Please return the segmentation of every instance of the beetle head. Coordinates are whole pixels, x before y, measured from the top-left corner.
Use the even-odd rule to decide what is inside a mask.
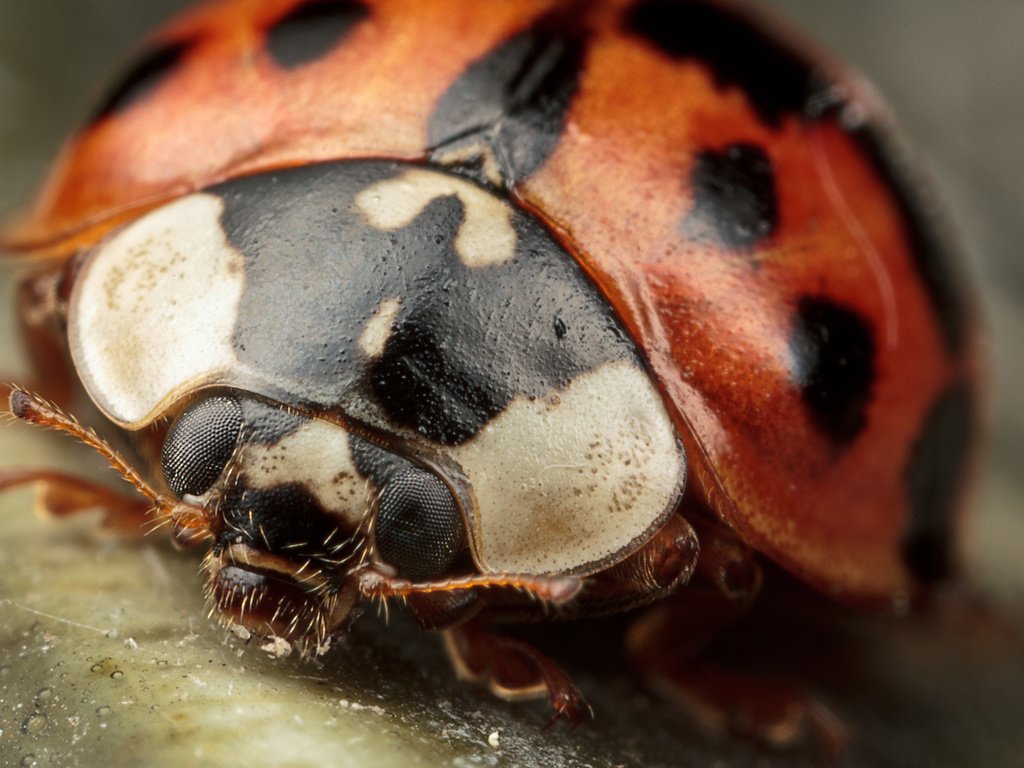
[[[357,574],[370,570],[412,581],[443,577],[461,555],[468,561],[462,512],[448,485],[432,472],[346,428],[342,421],[325,419],[237,391],[206,394],[188,404],[174,420],[163,442],[161,462],[165,484],[180,501],[204,511],[213,545],[205,561],[210,601],[222,618],[263,634],[273,634],[293,641],[322,640],[343,625],[358,600]],[[194,531],[185,530],[184,539],[193,538]]]
[[[120,453],[89,428],[39,396],[15,387],[10,396],[10,412],[17,418],[70,434],[101,454],[120,475],[153,504],[154,528],[170,524],[175,540],[183,545],[212,544],[204,561],[211,609],[226,624],[238,624],[259,634],[283,637],[305,650],[318,647],[346,625],[360,599],[508,589],[555,606],[573,600],[583,585],[574,575],[538,575],[476,571],[468,554],[459,490],[441,478],[444,473],[420,455],[415,462],[385,448],[387,439],[370,440],[347,428],[344,420],[324,417],[241,393],[201,394],[181,409],[164,437],[161,458],[164,482],[173,496],[156,490]],[[328,480],[323,468],[334,468]]]

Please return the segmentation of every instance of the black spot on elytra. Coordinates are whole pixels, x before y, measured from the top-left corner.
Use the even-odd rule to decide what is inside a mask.
[[[128,72],[102,103],[94,115],[93,121],[97,121],[123,112],[146,98],[176,69],[189,47],[189,43],[183,42],[169,43],[145,53]]]
[[[955,385],[939,397],[926,416],[922,429],[911,450],[903,478],[910,508],[910,517],[902,542],[903,559],[913,574],[922,581],[936,581],[950,576],[952,571],[954,515],[962,488],[973,429],[973,405],[970,393],[963,385]]]
[[[727,247],[737,249],[750,248],[760,240],[771,235],[778,223],[778,208],[775,178],[771,161],[761,147],[750,144],[732,144],[723,151],[706,150],[697,155],[690,177],[690,183],[694,197],[694,206],[684,222],[684,233],[696,240],[713,240]]]
[[[966,333],[966,300],[962,283],[966,277],[955,268],[955,254],[950,246],[950,236],[943,228],[935,205],[922,185],[914,184],[914,177],[903,157],[887,136],[874,126],[865,126],[851,133],[878,174],[888,185],[900,214],[904,233],[919,277],[924,285],[949,354],[956,356],[961,352]]]
[[[480,155],[465,157],[465,149],[487,147],[493,155],[505,186],[510,186],[530,174],[544,163],[555,147],[563,128],[567,111],[576,92],[586,52],[587,30],[570,14],[560,10],[544,17],[472,63],[439,100],[429,120],[429,144],[435,148],[434,160],[451,165],[447,158],[458,155],[455,167],[465,166],[465,173],[479,177]]]
[[[807,59],[773,39],[747,21],[714,3],[697,0],[642,0],[631,9],[625,19],[625,31],[644,39],[666,55],[678,60],[696,60],[705,65],[719,88],[738,87],[743,90],[752,106],[765,123],[777,127],[787,114],[805,115],[826,87],[823,79]]]
[[[295,8],[275,23],[268,31],[267,49],[274,61],[282,68],[293,69],[316,61],[338,46],[356,24],[363,20],[369,13],[367,6],[357,0],[308,0]]]
[[[795,381],[800,388],[812,422],[838,446],[848,444],[858,436],[866,425],[866,409],[871,400],[875,373],[875,343],[871,325],[857,312],[824,298],[804,297],[799,301],[789,346],[793,359]]]
[[[440,444],[459,444],[469,439],[517,397],[540,398],[567,386],[578,375],[617,360],[641,366],[636,348],[612,310],[569,253],[532,217],[510,208],[511,225],[516,238],[514,258],[488,267],[466,267],[456,250],[456,236],[468,213],[457,195],[438,195],[407,226],[383,231],[368,222],[356,201],[366,189],[401,176],[415,166],[383,161],[350,161],[306,166],[234,180],[210,190],[224,199],[223,231],[244,259],[244,285],[233,341],[239,363],[286,392],[289,400],[341,411],[381,429],[406,428]],[[358,342],[364,327],[382,301],[397,299],[400,307],[381,355],[368,357]]]

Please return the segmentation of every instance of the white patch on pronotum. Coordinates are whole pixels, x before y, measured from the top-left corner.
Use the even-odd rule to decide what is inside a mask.
[[[139,425],[155,417],[162,406],[199,383],[211,381],[236,367],[231,341],[243,287],[243,256],[228,242],[221,227],[222,199],[208,194],[193,194],[158,209],[126,227],[91,253],[75,285],[69,310],[69,342],[75,365],[90,396],[111,419],[127,426]]]
[[[400,308],[400,300],[396,298],[382,301],[367,321],[359,338],[359,345],[362,351],[372,360],[382,356]]]
[[[360,192],[355,199],[356,207],[369,223],[376,228],[389,231],[409,226],[433,200],[454,195],[459,198],[465,209],[465,217],[455,237],[454,246],[461,261],[468,267],[487,267],[501,264],[514,259],[517,236],[511,224],[512,208],[499,198],[466,181],[433,171],[414,169],[394,178],[379,182]]]
[[[682,491],[685,474],[685,457],[663,403],[643,367],[628,361],[617,361],[575,378],[569,386],[544,398],[515,400],[466,444],[450,449],[451,455],[462,467],[473,488],[478,506],[470,521],[476,555],[484,570],[534,573],[567,572],[588,573],[624,555],[672,513]]]

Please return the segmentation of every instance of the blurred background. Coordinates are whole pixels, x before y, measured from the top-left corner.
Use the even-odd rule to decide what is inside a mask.
[[[109,766],[139,762],[129,749],[142,733],[164,752],[150,764],[221,765],[247,755],[252,765],[274,764],[286,752],[292,764],[377,764],[528,765],[790,765],[789,758],[714,743],[687,731],[663,745],[650,734],[662,721],[648,713],[649,701],[620,676],[601,684],[587,667],[578,672],[607,727],[540,733],[537,710],[508,707],[454,685],[436,648],[409,650],[387,633],[335,664],[337,670],[280,665],[247,645],[245,658],[204,622],[192,561],[150,547],[140,556],[108,546],[96,551],[84,529],[43,528],[25,511],[28,495],[0,499],[5,528],[0,552],[0,765],[93,765],[105,743]],[[992,361],[992,444],[983,470],[968,545],[971,573],[986,594],[1020,619],[1024,585],[1024,263],[1024,6],[1022,0],[764,0],[776,12],[867,76],[885,97],[943,198],[962,239],[983,299]],[[28,198],[63,138],[82,121],[141,35],[189,3],[183,0],[0,0],[0,216],[7,216]],[[905,734],[877,714],[872,696],[846,698],[853,722],[866,736],[843,765],[1022,765],[1024,744],[1019,727],[1023,651],[1013,645],[1002,662],[956,670],[958,660],[984,655],[973,637],[934,649],[926,644],[944,627],[929,624],[872,640],[877,688],[911,730]],[[156,656],[133,657],[116,628],[156,612],[155,600],[168,600],[175,620],[156,619],[149,645],[197,680],[191,697],[250,720],[194,716],[180,690],[157,673]],[[77,466],[82,456],[15,427],[0,434],[0,462],[55,461]],[[8,300],[0,316],[0,374],[21,374]],[[251,688],[286,704],[257,712],[236,695]],[[136,687],[102,697],[97,690],[125,671]],[[62,699],[54,683],[79,667],[83,676]],[[87,594],[68,598],[97,569],[109,575]],[[248,746],[229,740],[246,727],[258,729],[264,739]],[[149,716],[133,720],[127,703],[150,702]],[[199,638],[201,659],[192,657],[181,636]],[[825,686],[842,692],[851,683],[844,677]],[[231,753],[209,746],[228,736]],[[393,682],[395,675],[413,679],[408,688]],[[157,570],[157,592],[144,591]],[[181,598],[175,596],[179,579],[188,583]],[[491,733],[499,733],[499,748],[487,743]],[[962,697],[976,683],[989,688]],[[12,270],[2,267],[5,288]],[[52,595],[54,582],[67,591]]]

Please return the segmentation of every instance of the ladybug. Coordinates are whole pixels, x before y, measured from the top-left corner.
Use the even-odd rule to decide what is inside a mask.
[[[4,249],[32,260],[17,305],[39,379],[10,393],[14,416],[73,434],[99,451],[142,495],[124,498],[86,480],[44,469],[4,469],[0,487],[42,482],[45,507],[62,514],[101,505],[112,528],[167,526],[178,545],[203,548],[210,607],[222,622],[318,652],[347,627],[364,601],[400,599],[424,628],[441,631],[457,672],[508,698],[548,696],[555,715],[578,721],[588,709],[579,691],[551,658],[495,629],[501,621],[586,618],[646,607],[627,634],[629,655],[641,670],[678,690],[705,718],[780,744],[810,735],[834,747],[844,739],[842,724],[799,691],[716,676],[687,659],[757,595],[766,559],[838,601],[900,612],[955,574],[959,526],[976,445],[978,346],[971,297],[955,255],[875,96],[851,74],[750,11],[711,0],[220,0],[188,12],[155,34],[134,66],[65,148],[36,202],[4,233]],[[81,388],[102,416],[88,428],[61,409]]]

